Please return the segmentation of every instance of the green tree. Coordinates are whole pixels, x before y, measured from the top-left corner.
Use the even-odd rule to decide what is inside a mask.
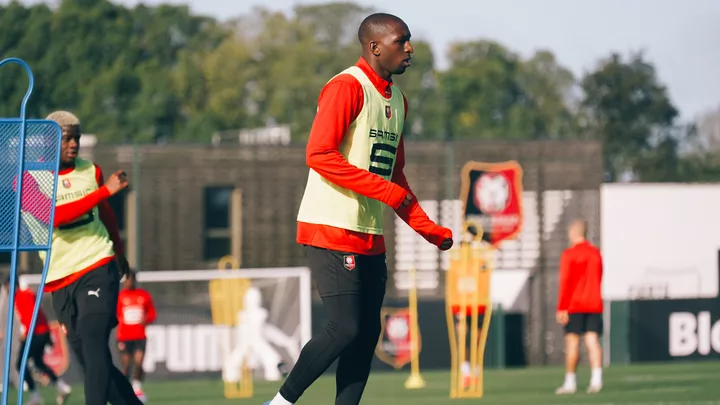
[[[532,107],[537,112],[534,116],[534,128],[535,132],[551,139],[566,138],[574,138],[580,135],[574,108],[575,101],[573,95],[576,84],[575,78],[570,70],[558,64],[552,52],[545,50],[536,52],[531,59],[524,62],[521,67],[518,80]]]
[[[617,181],[618,177],[625,172],[640,168],[647,178],[649,168],[654,167],[659,172],[668,172],[673,170],[665,168],[662,169],[649,163],[675,165],[674,160],[667,157],[671,150],[677,153],[677,141],[671,137],[678,112],[669,99],[666,87],[659,82],[653,65],[645,59],[643,53],[633,53],[625,60],[618,54],[613,54],[601,63],[597,70],[584,77],[582,83],[584,94],[583,106],[588,110],[587,115],[590,119],[590,125],[603,142],[604,152],[604,164],[607,181]],[[648,154],[656,157],[651,159]],[[651,153],[655,149],[656,154]]]
[[[542,121],[543,117],[531,91],[538,87],[534,82],[527,79],[531,69],[524,69],[522,60],[518,56],[498,43],[487,41],[474,41],[453,44],[449,52],[451,68],[441,74],[441,83],[444,91],[447,111],[448,128],[453,138],[514,139],[543,138],[549,125]]]

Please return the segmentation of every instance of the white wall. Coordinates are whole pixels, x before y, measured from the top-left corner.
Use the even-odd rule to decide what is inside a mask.
[[[601,193],[601,227],[602,241],[601,245],[604,261],[604,298],[610,300],[623,300],[644,297],[691,298],[712,297],[718,296],[718,251],[720,247],[720,185],[664,184],[608,184],[603,186]]]

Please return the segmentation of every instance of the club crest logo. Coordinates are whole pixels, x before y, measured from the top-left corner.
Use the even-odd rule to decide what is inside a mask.
[[[63,179],[62,183],[65,188],[69,188],[71,187],[71,183],[69,179]]]
[[[383,308],[381,316],[381,321],[382,329],[378,344],[376,347],[376,355],[378,359],[396,369],[401,369],[410,362],[412,355],[411,344],[412,346],[411,334],[410,313],[408,308],[395,308],[391,309]],[[418,336],[418,353],[421,349],[420,335]]]
[[[461,199],[463,203],[463,220],[473,222],[484,230],[483,239],[495,246],[504,240],[515,238],[521,230],[523,220],[522,197],[523,193],[522,180],[522,170],[519,164],[514,161],[495,163],[471,162],[466,163],[463,169]]]
[[[479,209],[488,214],[496,214],[504,211],[508,205],[510,194],[510,186],[505,175],[497,173],[485,173],[476,180],[474,186],[475,203]]]
[[[355,269],[356,265],[355,257],[352,255],[345,255],[343,258],[343,264],[346,269],[351,271]]]
[[[385,114],[387,119],[390,119],[392,116],[392,110],[390,106],[388,105],[389,106],[385,106]]]

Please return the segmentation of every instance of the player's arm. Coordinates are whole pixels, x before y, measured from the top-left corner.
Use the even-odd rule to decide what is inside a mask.
[[[145,302],[146,308],[145,325],[153,323],[156,319],[157,315],[156,309],[154,303],[150,294],[148,294],[150,293],[146,294],[146,298]]]
[[[429,242],[439,247],[445,239],[452,238],[452,230],[439,226],[431,220],[419,204],[411,189],[404,173],[405,160],[404,145],[404,139],[401,137],[396,156],[396,161],[393,173],[392,182],[403,188],[409,194],[413,197],[409,205],[395,209],[396,214],[402,219],[414,230],[425,239]],[[407,118],[408,105],[405,96],[403,95],[405,110],[405,118]]]
[[[100,219],[105,226],[113,243],[113,248],[116,254],[119,255],[124,256],[125,251],[123,242],[120,236],[117,219],[106,197],[106,198],[99,202],[98,207],[99,215]],[[95,165],[96,173],[96,179],[99,189],[101,188],[108,189],[104,185],[104,177],[101,168],[97,165]]]
[[[422,208],[413,194],[406,178],[404,174],[403,167],[405,163],[404,156],[404,141],[401,139],[397,152],[396,163],[393,174],[392,181],[400,186],[413,196],[409,205],[395,210],[396,214],[402,219],[416,232],[429,242],[439,247],[445,239],[452,238],[452,230],[438,225],[428,217],[426,213]]]
[[[559,287],[557,311],[567,311],[569,307],[575,287],[575,277],[573,277],[570,257],[566,250],[561,256],[560,263]]]
[[[318,101],[318,110],[310,134],[306,151],[306,164],[321,176],[336,185],[370,198],[376,199],[396,209],[400,207],[407,193],[402,187],[366,170],[361,169],[349,163],[340,152],[339,148],[352,123],[356,119],[363,107],[364,95],[361,85],[352,77],[342,75],[327,84],[323,89]]]
[[[111,196],[110,190],[107,187],[101,186],[98,189],[78,200],[65,204],[56,207],[54,222],[55,227],[71,223],[90,212],[95,206],[97,206]]]
[[[26,172],[23,176],[21,209],[46,225],[50,220],[49,210],[45,209],[50,202],[49,197],[44,194],[40,189],[39,185],[33,176]],[[76,201],[67,204],[56,206],[53,227],[69,224],[86,214],[100,202],[109,197],[111,192],[106,188],[101,188]],[[17,181],[13,179],[13,189],[17,191]]]

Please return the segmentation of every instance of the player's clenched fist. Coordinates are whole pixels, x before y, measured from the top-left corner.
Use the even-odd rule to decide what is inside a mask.
[[[126,174],[123,170],[119,170],[114,172],[104,184],[108,189],[111,195],[113,195],[121,191],[127,187],[129,183],[128,183]]]

